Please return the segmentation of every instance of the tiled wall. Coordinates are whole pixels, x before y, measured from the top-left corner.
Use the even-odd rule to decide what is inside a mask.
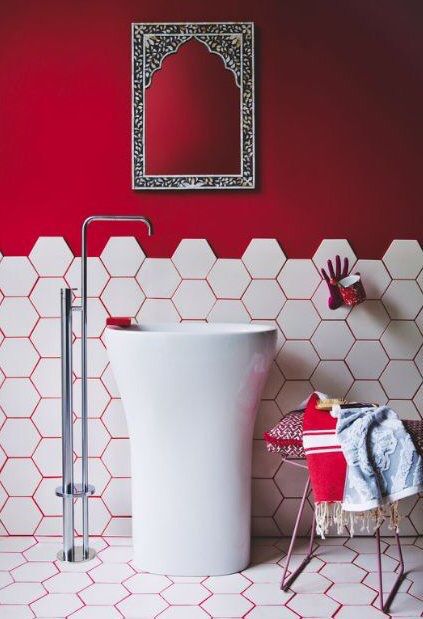
[[[335,395],[389,403],[405,418],[419,418],[423,410],[423,291],[423,253],[417,241],[393,241],[382,260],[358,260],[346,240],[324,240],[311,259],[287,259],[275,239],[253,239],[241,259],[217,259],[206,240],[182,240],[171,259],[148,259],[133,237],[113,237],[99,258],[89,259],[89,384],[90,477],[96,488],[96,495],[91,501],[91,533],[117,535],[130,533],[130,472],[126,424],[101,337],[107,315],[130,315],[141,321],[174,321],[187,320],[272,322],[279,328],[278,352],[260,407],[254,443],[253,517],[255,534],[271,535],[290,532],[298,504],[304,475],[299,469],[280,464],[280,457],[266,453],[261,434],[315,388]],[[59,289],[66,285],[79,288],[80,258],[74,258],[62,237],[40,237],[28,257],[3,257],[0,263],[0,468],[0,533],[53,535],[61,532],[61,503],[53,493],[60,481],[61,465]],[[346,256],[363,277],[369,300],[350,311],[344,308],[331,312],[327,306],[327,291],[318,271],[336,253]],[[401,529],[406,535],[423,531],[423,499],[412,498],[403,503],[406,516]],[[76,471],[80,469],[79,430],[79,328],[75,314],[75,389]]]

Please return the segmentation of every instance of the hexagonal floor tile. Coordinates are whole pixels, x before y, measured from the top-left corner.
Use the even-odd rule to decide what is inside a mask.
[[[210,616],[204,610],[199,607],[187,606],[174,606],[167,608],[164,612],[160,614],[160,619],[208,619]]]
[[[339,607],[338,603],[325,595],[321,594],[297,594],[288,602],[288,606],[303,618],[317,618],[321,617],[325,618],[332,617],[334,613]]]
[[[68,245],[63,237],[45,237],[41,236],[37,240],[30,253],[29,258],[39,275],[44,276],[62,276],[66,272],[72,261],[73,255]]]
[[[152,298],[171,298],[181,281],[181,277],[170,259],[160,258],[147,258],[144,262],[137,276],[138,282],[147,297]]]
[[[169,605],[157,594],[132,594],[116,606],[126,619],[151,619],[151,617],[155,617]]]
[[[171,585],[172,585],[172,581],[165,576],[145,573],[146,574],[136,574],[125,581],[125,587],[132,593],[159,593]]]
[[[303,300],[287,300],[277,318],[277,322],[287,339],[309,339],[319,324],[320,318],[311,301]]]
[[[207,276],[207,279],[214,293],[217,298],[234,299],[240,299],[250,283],[251,279],[241,260],[233,259],[218,259]]]
[[[377,379],[385,368],[389,360],[384,350],[378,341],[356,341],[348,354],[346,358],[346,362],[354,377],[358,379]]]
[[[202,584],[213,593],[240,593],[250,586],[250,582],[245,577],[238,573],[224,576],[220,576],[208,577]]]
[[[326,594],[343,605],[353,604],[356,605],[370,605],[376,597],[376,592],[363,584],[355,583],[344,583],[340,584],[334,584]]]
[[[106,563],[96,566],[88,572],[93,581],[97,583],[121,583],[135,574],[132,569],[127,563]]]
[[[83,604],[76,594],[58,593],[50,593],[33,603],[31,606],[37,617],[50,618],[56,619],[62,617],[66,617],[83,606]]]
[[[286,260],[286,257],[276,239],[252,239],[244,253],[242,259],[251,276],[255,278],[275,278],[278,274]]]
[[[216,258],[210,246],[206,240],[202,239],[182,239],[172,257],[172,260],[180,274],[183,278],[196,279],[205,278],[216,260]]]
[[[122,585],[115,583],[95,583],[86,588],[79,594],[82,600],[87,604],[113,605],[119,602],[127,596],[127,590]],[[69,577],[69,574],[65,575]]]
[[[45,591],[41,584],[37,583],[28,583],[16,582],[18,583],[13,583],[0,590],[0,604],[29,604],[43,595]]]
[[[199,605],[210,596],[210,592],[200,584],[190,583],[174,583],[162,592],[163,598],[168,602],[173,605],[186,604]]]
[[[41,582],[58,573],[58,571],[54,564],[49,562],[28,562],[16,568],[12,571],[13,577],[16,582]]]
[[[303,259],[290,259],[287,260],[278,276],[277,280],[287,298],[292,299],[310,299],[317,288],[321,281],[321,277],[311,260]]]
[[[285,301],[285,296],[276,281],[272,280],[253,280],[246,291],[243,297],[243,302],[251,317],[255,319],[275,319],[279,313]]]
[[[334,583],[361,583],[366,574],[366,572],[358,566],[353,564],[346,563],[344,564],[325,564],[320,573]]]
[[[214,594],[206,600],[202,605],[203,608],[215,618],[222,618],[226,617],[237,618],[243,617],[253,606],[253,604],[243,597],[235,594]]]
[[[286,592],[277,587],[272,583],[254,583],[244,592],[244,596],[256,605],[284,605],[293,596],[292,592]]]
[[[329,589],[333,583],[321,574],[315,573],[303,573],[291,584],[290,589],[296,593],[323,593]]]
[[[86,573],[80,572],[72,572],[70,573],[59,573],[44,581],[43,584],[47,591],[51,593],[76,593],[92,584],[92,581]]]
[[[137,273],[145,258],[145,255],[136,238],[132,236],[110,237],[100,256],[101,259],[110,275],[117,277],[133,277]]]

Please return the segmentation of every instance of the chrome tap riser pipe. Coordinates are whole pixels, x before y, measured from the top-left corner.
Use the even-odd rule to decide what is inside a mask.
[[[127,222],[139,222],[145,224],[147,228],[149,237],[153,234],[153,230],[151,222],[146,218],[142,216],[132,215],[100,215],[87,218],[84,222],[82,228],[81,251],[81,363],[81,383],[82,401],[81,405],[82,475],[82,516],[83,538],[82,554],[86,560],[89,556],[89,534],[88,499],[88,405],[87,382],[87,281],[88,237],[88,228],[91,223],[96,222],[106,222],[110,221]]]
[[[74,483],[73,458],[73,427],[72,384],[72,289],[61,289],[61,362],[62,396],[62,459],[63,525],[63,553],[62,557],[64,561],[74,561],[74,499],[73,495]]]

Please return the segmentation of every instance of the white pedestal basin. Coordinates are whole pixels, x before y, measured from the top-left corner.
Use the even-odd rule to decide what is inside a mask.
[[[185,576],[230,574],[241,570],[248,566],[250,549],[251,473],[252,438],[255,419],[261,394],[275,350],[276,329],[266,325],[234,324],[178,323],[172,324],[141,325],[128,328],[108,327],[106,331],[106,343],[111,364],[122,399],[129,429],[132,479],[132,515],[134,560],[137,567],[153,573]]]

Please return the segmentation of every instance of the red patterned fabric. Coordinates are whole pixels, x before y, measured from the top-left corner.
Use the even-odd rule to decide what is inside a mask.
[[[268,432],[263,435],[266,442],[268,451],[280,453],[285,458],[305,458],[302,435],[303,429],[303,421],[304,415],[303,411],[292,411],[283,417],[279,423]]]

